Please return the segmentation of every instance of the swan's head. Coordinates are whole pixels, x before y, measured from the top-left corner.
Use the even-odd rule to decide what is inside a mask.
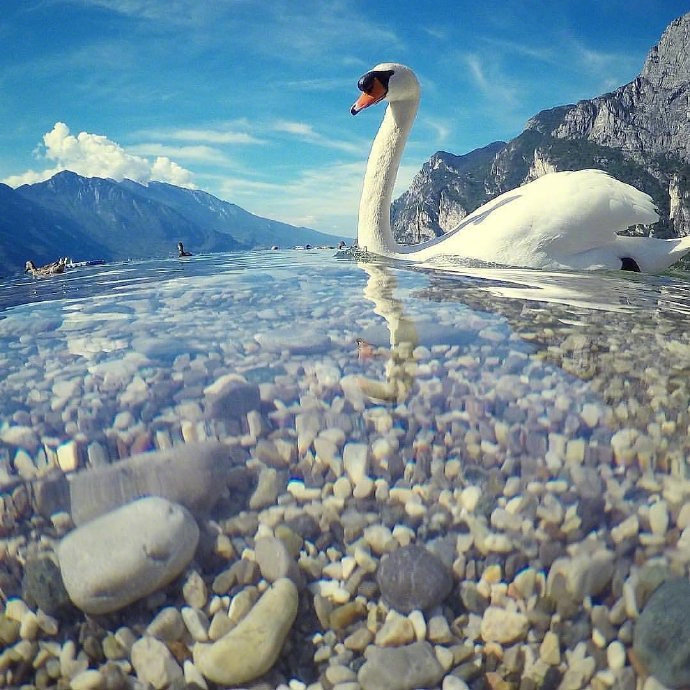
[[[355,115],[363,109],[384,99],[390,102],[419,99],[419,83],[414,73],[410,68],[398,63],[381,63],[365,74],[359,79],[358,88],[362,93],[351,109],[351,114]]]

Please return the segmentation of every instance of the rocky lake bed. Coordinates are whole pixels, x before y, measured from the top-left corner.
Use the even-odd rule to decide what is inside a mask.
[[[60,277],[49,289],[21,280],[30,297],[0,313],[0,365],[5,373],[0,403],[0,687],[90,690],[239,687],[255,690],[451,690],[684,688],[690,685],[690,481],[687,476],[690,339],[686,332],[690,288],[682,279],[593,277],[584,289],[579,275],[541,276],[537,273],[468,275],[334,260],[329,252],[301,257],[242,255],[125,265]]]

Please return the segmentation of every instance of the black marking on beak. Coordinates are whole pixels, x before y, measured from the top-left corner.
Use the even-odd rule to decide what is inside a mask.
[[[358,89],[363,92],[369,94],[374,86],[374,80],[377,78],[387,92],[390,78],[395,72],[392,70],[372,70],[363,75],[358,82]]]

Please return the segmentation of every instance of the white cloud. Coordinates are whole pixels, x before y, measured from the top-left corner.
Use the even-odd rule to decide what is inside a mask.
[[[204,145],[174,146],[151,142],[147,142],[128,147],[129,153],[145,156],[149,156],[166,157],[211,164],[227,164],[231,163],[231,159],[216,148]]]
[[[306,137],[314,137],[316,134],[313,129],[312,125],[306,123],[281,120],[275,122],[274,127],[276,131],[289,133]]]
[[[246,132],[220,128],[215,129],[181,128],[182,129],[159,130],[144,130],[137,132],[132,136],[156,138],[174,141],[194,142],[202,144],[227,144],[244,145],[265,144],[266,141]]]
[[[436,136],[435,145],[439,146],[444,144],[448,139],[453,129],[453,128],[449,120],[440,118],[425,116],[422,120],[423,124],[432,129]]]
[[[463,56],[464,60],[477,87],[488,100],[494,103],[499,103],[505,107],[512,108],[518,106],[517,90],[514,81],[504,75],[497,64],[483,60],[478,54],[468,53]]]
[[[80,132],[76,137],[70,133],[68,126],[61,122],[57,122],[51,131],[43,136],[44,150],[40,157],[54,162],[54,166],[40,171],[29,170],[19,175],[11,176],[2,181],[11,186],[15,186],[43,181],[64,170],[69,170],[86,177],[112,178],[119,181],[126,178],[142,183],[146,183],[151,180],[158,180],[186,187],[194,187],[190,172],[165,156],[159,156],[152,162],[146,158],[128,153],[121,146],[102,135]]]

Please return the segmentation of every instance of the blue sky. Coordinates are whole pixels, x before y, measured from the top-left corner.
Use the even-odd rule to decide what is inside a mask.
[[[352,117],[349,113],[359,76],[380,61],[400,61],[415,69],[422,84],[422,103],[402,164],[397,191],[402,193],[419,167],[438,149],[460,154],[496,140],[517,136],[530,116],[543,109],[599,95],[633,79],[668,23],[688,10],[687,2],[638,0],[477,1],[451,0],[261,0],[3,0],[0,28],[0,180],[12,185],[41,180],[66,167],[86,176],[163,180],[202,189],[260,215],[343,235],[354,235],[361,180],[371,140],[383,114],[382,105]]]

